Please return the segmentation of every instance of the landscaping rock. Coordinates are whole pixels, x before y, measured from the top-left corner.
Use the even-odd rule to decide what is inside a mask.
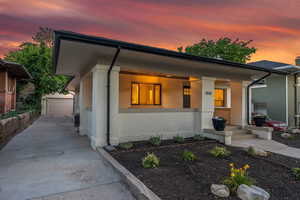
[[[228,187],[226,185],[212,184],[211,187],[211,192],[215,195],[219,197],[229,197],[230,193],[230,191]]]
[[[289,133],[282,133],[281,136],[282,138],[287,139],[291,137],[292,135]]]
[[[242,200],[268,200],[270,198],[270,194],[261,188],[260,188],[256,186],[250,186],[250,187],[244,184],[243,184],[239,186],[237,192],[237,196]]]

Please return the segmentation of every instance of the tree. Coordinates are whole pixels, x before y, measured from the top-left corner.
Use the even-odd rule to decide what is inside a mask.
[[[32,37],[33,41],[40,44],[41,43],[43,42],[47,47],[52,47],[53,45],[53,38],[54,32],[53,34],[53,29],[46,27],[39,27],[39,31]]]
[[[21,45],[18,50],[12,51],[7,54],[4,59],[8,61],[16,62],[22,64],[28,70],[32,77],[29,81],[33,83],[35,87],[34,98],[31,102],[35,105],[29,105],[35,107],[40,108],[41,97],[46,94],[57,92],[61,93],[65,92],[64,87],[68,80],[68,77],[61,75],[54,75],[52,68],[52,49],[46,45],[42,40],[40,43],[34,43],[26,42]]]
[[[225,38],[221,38],[216,41],[203,39],[198,43],[185,47],[183,51],[183,47],[179,47],[178,50],[179,52],[184,52],[188,54],[205,57],[221,59],[234,62],[241,63],[245,63],[251,59],[251,55],[255,53],[257,49],[253,47],[249,47],[249,45],[252,41],[253,40],[245,41],[241,41],[238,39],[234,40],[234,41],[227,37],[223,37]]]

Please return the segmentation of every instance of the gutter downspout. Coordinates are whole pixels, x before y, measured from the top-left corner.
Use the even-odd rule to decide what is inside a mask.
[[[250,83],[247,87],[247,110],[246,115],[247,113],[247,121],[248,125],[252,125],[251,124],[249,116],[250,112],[250,106],[249,108],[250,102],[250,87],[254,85],[264,79],[268,77],[273,73],[269,72],[268,73],[268,74]]]
[[[110,77],[112,69],[117,59],[120,52],[120,48],[119,46],[114,56],[111,64],[108,70],[107,75],[107,144],[109,147],[110,143]]]

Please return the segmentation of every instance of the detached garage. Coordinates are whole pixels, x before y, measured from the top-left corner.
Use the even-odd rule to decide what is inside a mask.
[[[71,94],[64,95],[62,94],[49,94],[51,95],[47,95],[42,98],[42,115],[53,116],[59,117],[60,116],[71,116],[73,113],[73,95]]]

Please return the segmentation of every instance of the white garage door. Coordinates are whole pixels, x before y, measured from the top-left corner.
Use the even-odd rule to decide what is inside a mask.
[[[71,116],[73,111],[73,99],[67,98],[47,98],[47,106],[46,115],[55,116]]]

